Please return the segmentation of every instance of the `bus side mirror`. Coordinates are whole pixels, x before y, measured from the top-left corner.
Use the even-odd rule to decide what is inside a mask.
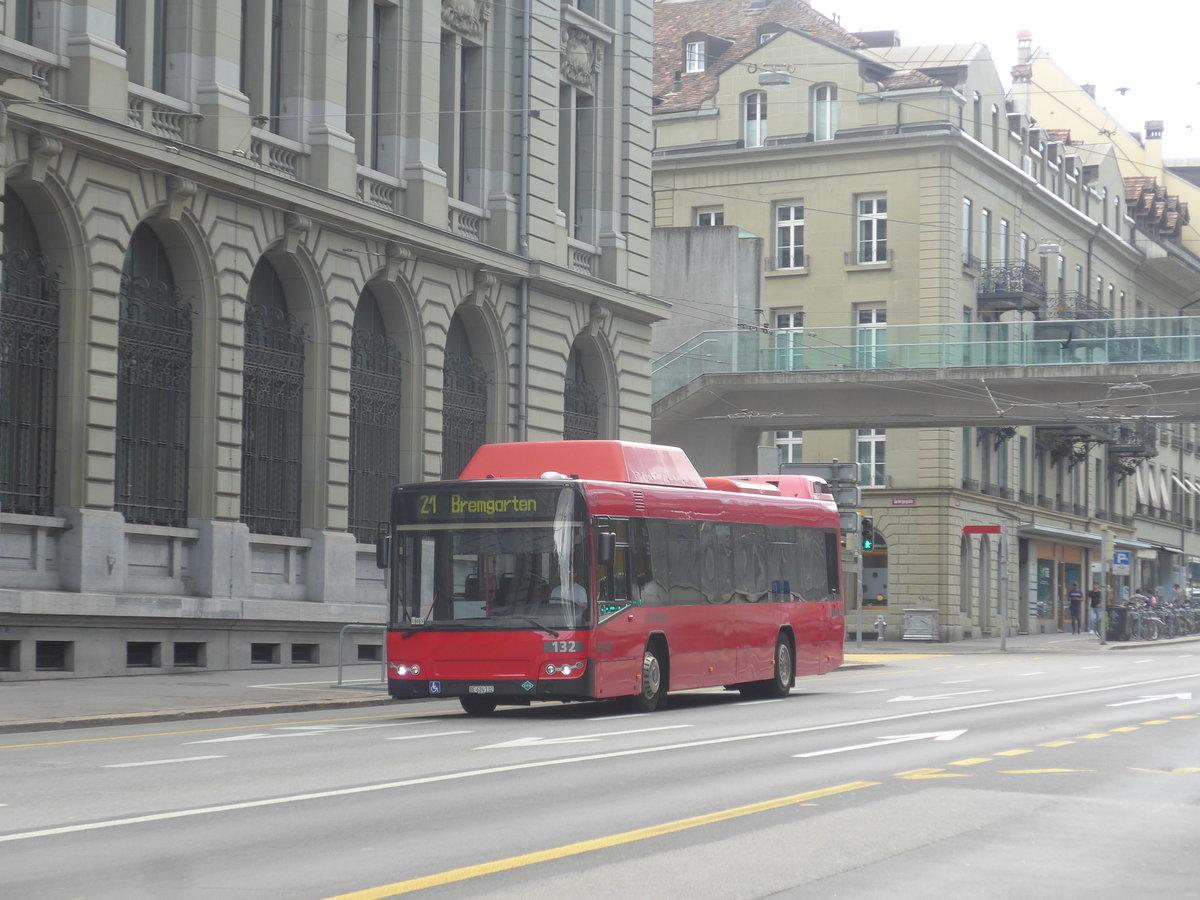
[[[610,532],[602,532],[598,532],[597,545],[598,565],[606,566],[610,566],[613,562],[615,558],[615,535]]]
[[[376,540],[376,566],[380,569],[389,569],[390,557],[391,538],[387,535],[379,535]]]

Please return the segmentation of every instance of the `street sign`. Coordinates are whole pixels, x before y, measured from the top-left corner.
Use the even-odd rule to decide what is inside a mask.
[[[1126,576],[1130,575],[1131,555],[1130,551],[1113,551],[1112,564],[1113,574]]]

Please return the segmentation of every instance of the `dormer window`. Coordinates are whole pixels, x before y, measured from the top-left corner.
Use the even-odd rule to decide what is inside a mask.
[[[705,70],[706,45],[704,41],[691,41],[686,44],[685,63],[685,72],[690,73],[699,73]]]

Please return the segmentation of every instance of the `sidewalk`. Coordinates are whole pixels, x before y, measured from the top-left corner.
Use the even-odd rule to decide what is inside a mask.
[[[212,672],[203,671],[100,678],[69,678],[0,683],[0,733],[177,721],[251,712],[272,713],[383,705],[392,703],[381,680],[380,663],[345,666],[339,686],[337,667],[276,668]],[[906,655],[948,655],[1002,652],[999,636],[944,643],[925,641],[877,641],[874,632],[864,632],[861,649],[852,634],[845,645],[846,667],[880,665]],[[1003,652],[1016,654],[1093,653],[1134,650],[1200,642],[1200,634],[1154,642],[1109,642],[1102,645],[1094,634],[1049,634],[1008,636]]]
[[[275,668],[229,671],[208,671],[91,678],[69,678],[0,683],[0,733],[185,720],[251,712],[271,713],[379,705],[392,703],[381,680],[382,672],[379,662],[342,667],[343,685],[338,686],[338,667]]]

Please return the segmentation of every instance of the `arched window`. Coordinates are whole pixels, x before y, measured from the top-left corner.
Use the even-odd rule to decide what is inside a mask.
[[[767,136],[767,96],[765,91],[756,91],[745,94],[743,100],[744,146],[748,148],[762,147]]]
[[[447,338],[443,377],[443,433],[442,478],[455,478],[460,474],[473,454],[486,440],[488,389],[489,379],[484,365],[475,357],[465,328],[456,313],[451,322]]]
[[[0,287],[0,508],[7,512],[46,515],[53,513],[53,495],[58,352],[59,294],[61,285],[57,275],[51,273],[28,210],[11,187],[5,191],[3,230],[4,252],[3,281]]]
[[[602,396],[595,386],[589,383],[581,355],[577,347],[572,347],[567,365],[567,375],[564,392],[564,440],[590,440],[599,438],[600,407]]]
[[[116,508],[128,522],[183,527],[187,522],[187,488],[191,371],[191,307],[182,299],[163,246],[149,226],[142,224],[135,229],[126,253],[121,282],[119,340],[119,372],[117,401]]]
[[[352,342],[349,466],[349,527],[360,543],[371,543],[378,523],[389,519],[389,505],[392,488],[399,482],[399,463],[401,443],[401,378],[403,361],[393,342],[388,338],[378,303],[368,290],[360,296],[355,318]]]
[[[830,84],[814,85],[811,94],[813,140],[818,141],[832,140],[836,136],[837,122],[837,87]]]
[[[302,402],[304,379],[304,330],[289,313],[283,287],[273,265],[265,259],[257,264],[250,282],[246,310],[243,379],[243,424],[241,517],[253,533],[298,536],[300,529]]]

